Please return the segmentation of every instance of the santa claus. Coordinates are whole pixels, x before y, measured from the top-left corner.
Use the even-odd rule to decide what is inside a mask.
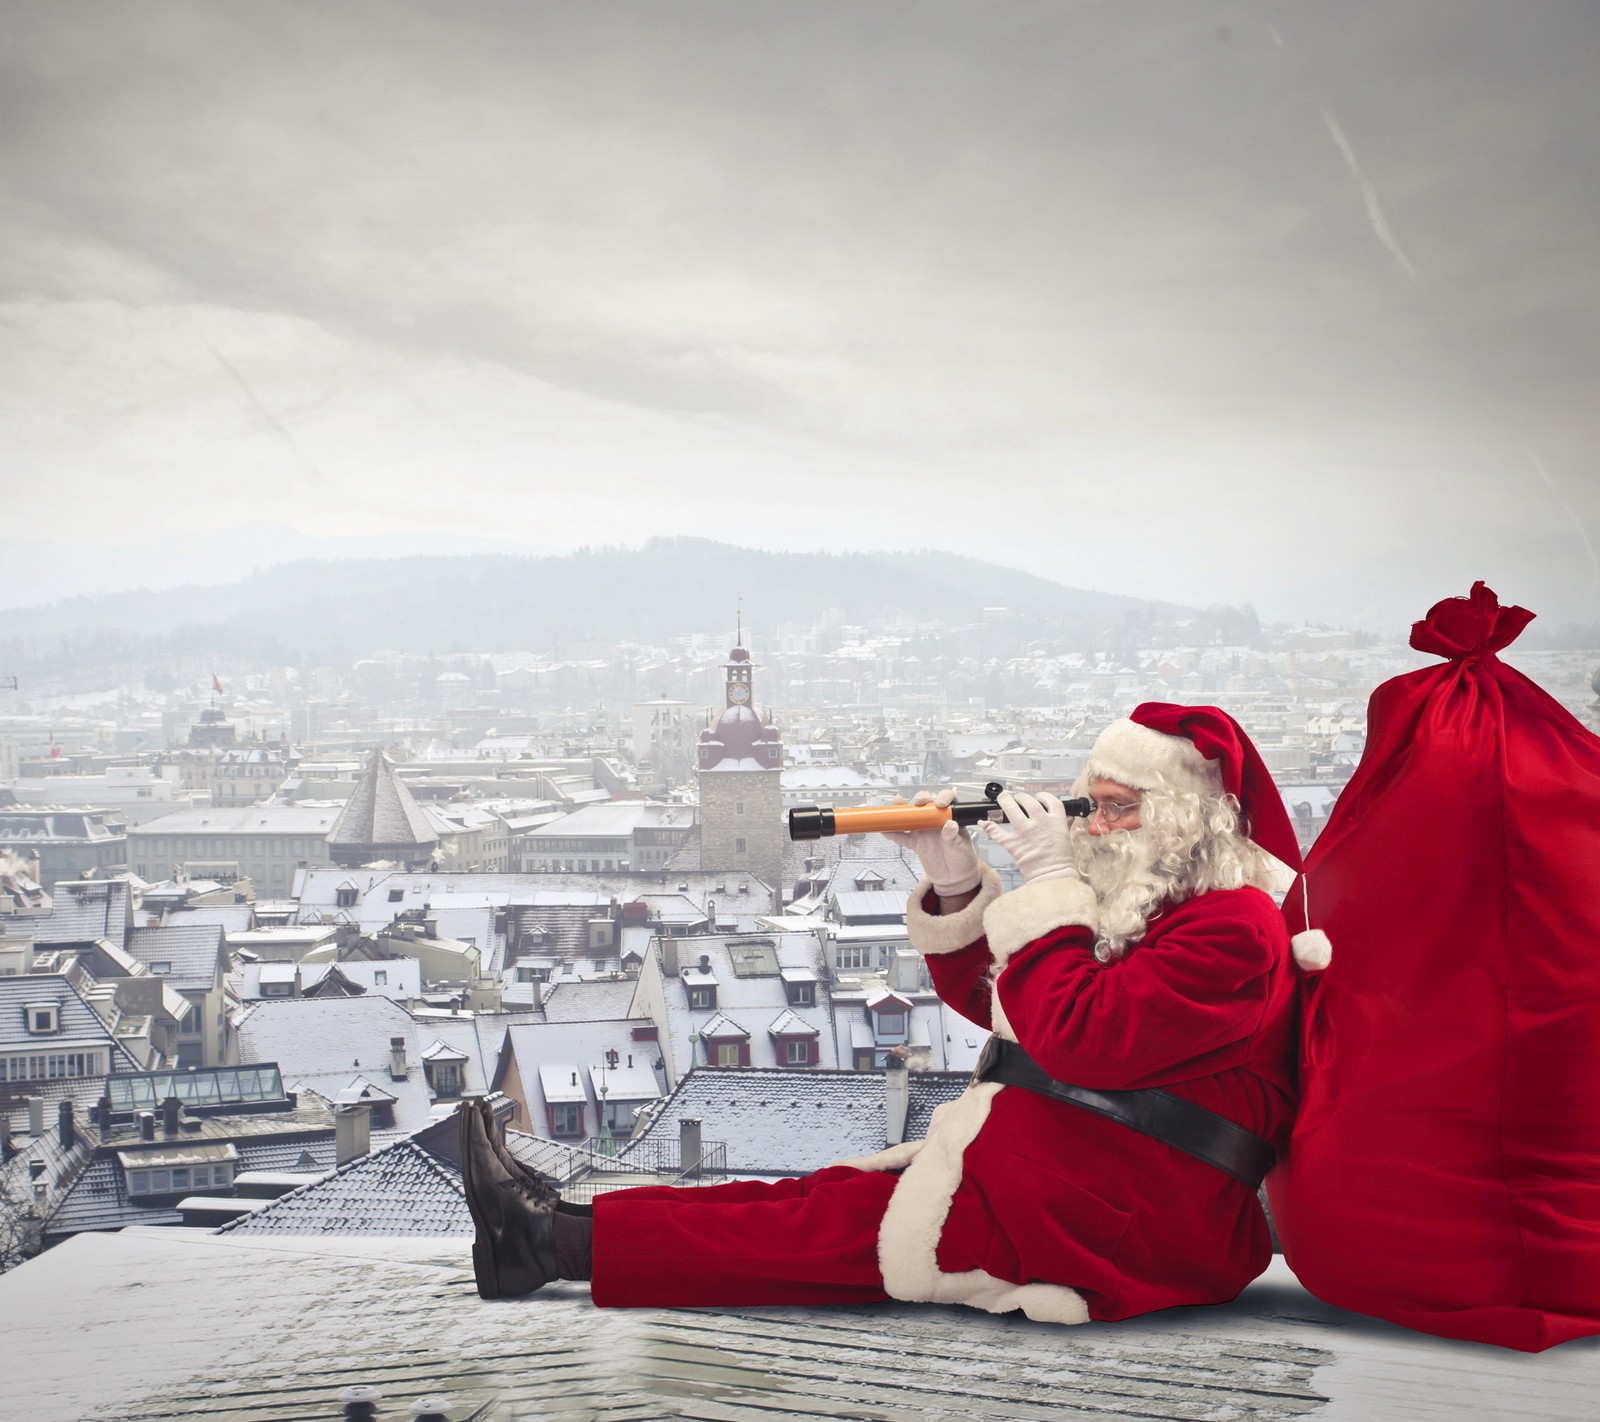
[[[899,836],[926,872],[908,906],[908,929],[944,1002],[994,1033],[970,1087],[935,1113],[927,1137],[797,1179],[695,1188],[643,1188],[600,1195],[591,1210],[569,1205],[505,1154],[485,1102],[461,1107],[463,1178],[476,1230],[472,1259],[484,1298],[525,1294],[554,1279],[590,1279],[593,1301],[608,1306],[796,1305],[902,1300],[959,1303],[1064,1323],[1117,1319],[1168,1306],[1230,1300],[1268,1264],[1272,1243],[1256,1189],[1294,1112],[1295,966],[1284,921],[1267,889],[1300,859],[1284,807],[1256,750],[1234,720],[1215,708],[1145,704],[1098,736],[1077,789],[1094,802],[1089,819],[1070,817],[1053,795],[1002,795],[1006,823],[982,827],[1016,860],[1023,883],[1009,894],[976,854],[969,832],[953,823]]]

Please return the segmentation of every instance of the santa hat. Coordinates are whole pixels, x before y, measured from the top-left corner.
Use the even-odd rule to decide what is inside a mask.
[[[1262,758],[1241,726],[1222,709],[1147,702],[1136,707],[1129,717],[1112,722],[1099,734],[1090,753],[1085,775],[1145,790],[1159,786],[1180,793],[1232,795],[1240,805],[1243,831],[1260,847],[1298,874],[1304,873],[1298,842],[1281,797]],[[1324,932],[1308,928],[1291,940],[1296,960],[1307,971],[1319,971],[1331,961],[1331,946]]]

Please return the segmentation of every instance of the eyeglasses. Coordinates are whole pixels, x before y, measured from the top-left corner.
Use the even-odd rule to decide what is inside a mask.
[[[1099,814],[1104,823],[1113,825],[1117,823],[1126,815],[1139,809],[1140,805],[1138,801],[1125,804],[1104,800],[1093,800],[1094,812]]]

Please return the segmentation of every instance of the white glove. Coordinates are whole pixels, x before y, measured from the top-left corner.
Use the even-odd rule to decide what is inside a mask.
[[[985,833],[1011,855],[1020,870],[1024,883],[1078,875],[1068,837],[1070,821],[1058,797],[1046,792],[1036,796],[1003,792],[996,798],[1009,823],[1004,827],[992,821],[984,821],[982,827]]]
[[[908,848],[916,855],[933,887],[941,897],[953,897],[976,888],[981,881],[980,864],[969,832],[952,819],[940,828],[892,832],[885,832],[884,837]],[[920,791],[909,803],[914,805],[935,804],[948,807],[957,796],[952,788],[935,795]],[[895,803],[905,804],[904,799],[897,797]]]

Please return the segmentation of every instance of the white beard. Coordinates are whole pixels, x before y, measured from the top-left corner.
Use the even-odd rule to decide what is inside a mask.
[[[1135,832],[1115,832],[1095,837],[1081,835],[1074,849],[1080,873],[1095,893],[1100,914],[1097,941],[1109,949],[1113,957],[1122,957],[1128,946],[1143,937],[1149,917],[1180,889],[1168,872],[1157,867],[1158,846],[1152,836]]]

